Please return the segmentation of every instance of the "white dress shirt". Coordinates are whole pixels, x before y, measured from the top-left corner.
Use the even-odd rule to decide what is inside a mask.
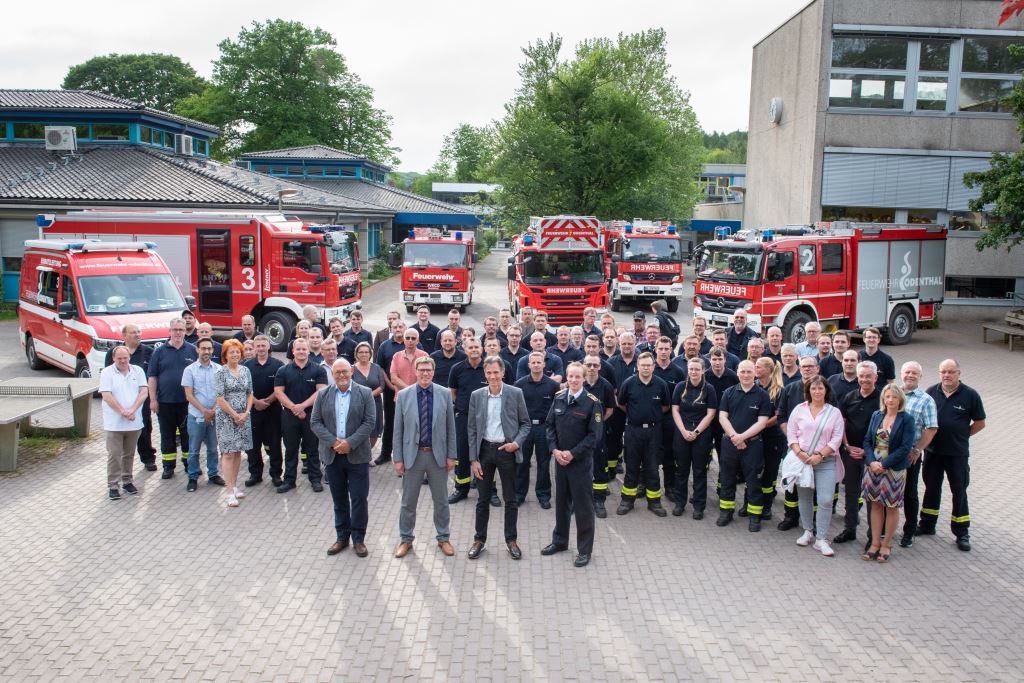
[[[503,389],[496,395],[491,393],[488,388],[487,399],[487,413],[486,428],[484,436],[485,440],[495,443],[505,443],[505,438],[501,423],[501,414]]]

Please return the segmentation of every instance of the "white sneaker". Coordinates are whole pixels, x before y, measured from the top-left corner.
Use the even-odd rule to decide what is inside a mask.
[[[818,539],[814,544],[813,548],[819,551],[822,555],[826,557],[830,557],[834,556],[834,552],[827,541],[828,540],[822,539]]]
[[[239,501],[235,495],[230,495],[227,501],[227,507],[239,507]]]
[[[808,546],[815,541],[815,536],[813,532],[809,530],[805,530],[803,534],[796,542],[798,546],[804,547]]]
[[[244,499],[246,496],[245,492],[242,489],[236,488],[234,490],[234,496],[238,499]]]

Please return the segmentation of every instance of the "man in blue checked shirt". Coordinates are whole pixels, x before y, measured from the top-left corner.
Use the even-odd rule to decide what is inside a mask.
[[[910,454],[910,466],[907,471],[906,485],[904,499],[905,522],[900,547],[908,548],[913,545],[913,538],[916,533],[920,502],[918,491],[919,478],[922,467],[924,450],[931,442],[938,428],[937,411],[935,400],[919,386],[923,371],[921,365],[914,360],[903,364],[901,371],[902,387],[906,397],[906,412],[914,419],[915,435],[915,444]]]
[[[217,397],[214,380],[215,375],[220,366],[211,360],[213,352],[213,341],[208,338],[201,338],[197,344],[198,360],[185,368],[182,378],[182,384],[188,404],[188,412],[187,425],[189,440],[187,493],[196,491],[198,479],[201,473],[199,462],[200,447],[205,443],[207,454],[208,483],[212,485],[225,486],[225,482],[218,472],[218,456],[216,434],[214,419],[215,413],[214,409]]]

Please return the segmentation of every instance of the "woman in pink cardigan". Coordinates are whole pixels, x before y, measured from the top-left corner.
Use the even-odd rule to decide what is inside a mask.
[[[815,489],[798,488],[800,519],[804,532],[796,543],[801,546],[813,545],[824,557],[832,557],[834,553],[827,540],[832,514],[832,501],[836,481],[842,481],[844,470],[841,458],[836,457],[843,438],[844,424],[840,411],[831,405],[832,390],[828,382],[820,376],[815,376],[805,384],[804,393],[805,401],[794,409],[787,424],[789,448],[805,463],[813,467]],[[815,492],[817,501],[816,524],[811,521],[815,519],[814,503]],[[815,525],[817,532],[817,541],[814,529]]]

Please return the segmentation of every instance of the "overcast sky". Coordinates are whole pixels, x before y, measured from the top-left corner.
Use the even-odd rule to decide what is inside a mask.
[[[318,26],[333,34],[350,68],[375,90],[377,105],[393,116],[393,140],[401,149],[399,170],[425,171],[435,160],[444,135],[463,122],[480,126],[500,117],[518,82],[517,71],[525,44],[552,33],[562,35],[566,57],[579,40],[663,26],[667,33],[670,64],[680,86],[691,93],[691,103],[705,131],[747,129],[751,45],[806,5],[809,0],[755,0],[651,2],[646,0],[571,2],[520,0],[516,2],[456,2],[451,0],[371,2],[298,0],[291,2],[231,2],[180,0],[175,3],[89,1],[85,3],[61,1],[44,4],[13,3],[3,9],[4,40],[0,42],[0,88],[58,88],[69,67],[98,54],[153,52],[175,53],[207,78],[218,53],[217,44],[254,20],[284,18]]]

